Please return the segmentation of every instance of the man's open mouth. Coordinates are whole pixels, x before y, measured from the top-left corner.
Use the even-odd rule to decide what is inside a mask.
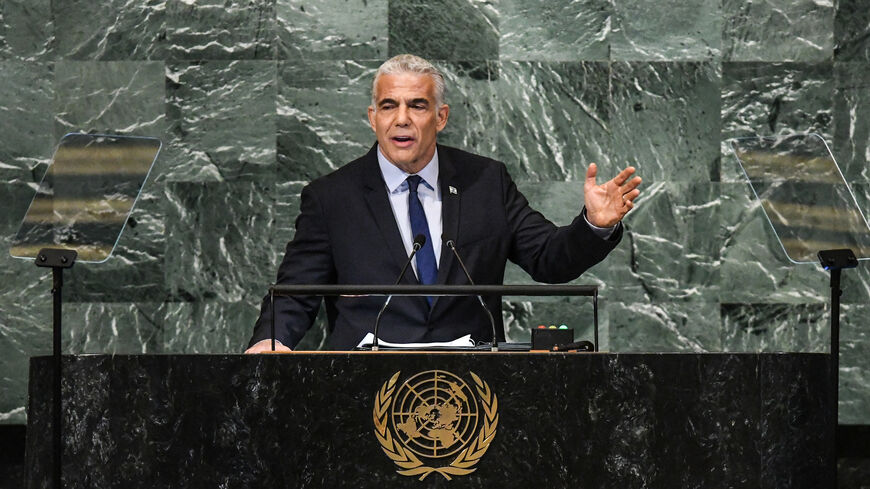
[[[411,136],[393,136],[391,139],[396,147],[405,149],[409,148],[415,144],[415,139]]]

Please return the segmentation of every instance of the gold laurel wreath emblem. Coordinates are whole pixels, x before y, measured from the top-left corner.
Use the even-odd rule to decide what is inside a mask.
[[[377,392],[373,412],[375,434],[385,454],[401,469],[396,472],[406,476],[420,476],[418,480],[422,480],[435,471],[449,480],[454,476],[466,475],[476,471],[475,466],[486,452],[495,437],[498,420],[498,405],[497,396],[490,390],[489,386],[474,373],[469,372],[475,384],[485,413],[483,425],[474,440],[458,454],[449,465],[441,467],[432,467],[425,465],[410,449],[405,449],[399,441],[393,439],[387,423],[389,408],[400,372],[396,372]]]

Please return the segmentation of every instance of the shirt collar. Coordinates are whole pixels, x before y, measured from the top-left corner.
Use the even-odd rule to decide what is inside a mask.
[[[410,174],[402,170],[390,162],[383,154],[378,145],[377,155],[379,166],[385,182],[390,193],[395,193],[400,191],[404,191],[407,187],[406,180]],[[439,162],[437,148],[436,149],[433,158],[426,164],[422,170],[417,173],[428,187],[432,189],[436,189],[439,175]]]

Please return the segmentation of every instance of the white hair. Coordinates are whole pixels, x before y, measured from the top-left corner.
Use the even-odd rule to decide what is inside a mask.
[[[433,65],[428,61],[420,57],[409,54],[401,54],[391,58],[382,64],[378,69],[372,83],[372,107],[377,111],[376,89],[378,81],[382,75],[407,73],[430,76],[434,83],[435,91],[435,103],[436,109],[440,108],[444,102],[445,84],[443,74]]]

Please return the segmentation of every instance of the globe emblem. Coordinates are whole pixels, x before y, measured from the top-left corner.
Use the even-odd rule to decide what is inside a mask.
[[[397,437],[406,448],[423,457],[438,458],[450,456],[458,452],[477,434],[478,408],[474,393],[462,378],[444,370],[432,370],[417,374],[409,379],[398,389],[394,398],[391,413],[393,426]]]

